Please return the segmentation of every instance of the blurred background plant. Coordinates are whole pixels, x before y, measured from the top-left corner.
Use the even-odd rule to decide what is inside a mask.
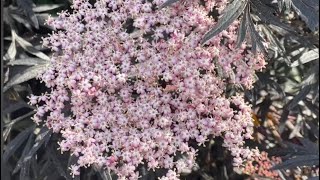
[[[224,20],[210,31],[205,38],[210,38],[240,16],[244,28],[239,28],[239,41],[244,41],[247,33],[249,40],[259,48],[261,37],[267,40],[269,44],[267,51],[268,67],[262,72],[257,74],[257,81],[253,89],[246,91],[246,100],[253,105],[252,118],[256,126],[255,133],[255,139],[247,143],[253,147],[257,146],[263,153],[262,157],[246,164],[245,168],[239,169],[232,166],[231,157],[221,145],[221,139],[213,139],[204,146],[199,148],[198,164],[192,171],[182,175],[182,179],[307,179],[318,178],[319,174],[319,33],[319,1],[305,0],[279,0],[275,3],[266,0],[244,1],[250,5],[232,18],[220,18]],[[31,119],[35,107],[28,105],[28,96],[32,94],[39,95],[48,91],[42,83],[35,79],[39,72],[45,71],[50,59],[50,50],[42,47],[41,38],[52,32],[51,28],[43,23],[50,15],[54,17],[63,9],[71,10],[69,0],[5,0],[3,12],[4,26],[4,78],[3,127],[4,152],[2,156],[4,164],[2,177],[6,180],[13,179],[25,180],[30,179],[49,179],[53,180],[72,179],[68,167],[77,160],[69,154],[60,154],[57,142],[60,137],[44,127],[37,127]],[[81,177],[76,176],[75,179],[116,179],[113,174],[96,168],[92,167],[85,169],[81,169]],[[145,172],[141,179],[154,179],[157,174],[153,172]],[[180,3],[176,0],[170,0],[164,7],[173,3]],[[235,8],[225,13],[234,13],[240,9]],[[230,93],[235,93],[235,87],[230,87]],[[250,16],[250,20],[244,18],[246,14]]]

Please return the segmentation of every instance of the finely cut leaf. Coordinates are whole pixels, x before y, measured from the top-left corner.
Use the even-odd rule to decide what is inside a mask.
[[[318,11],[319,9],[319,1],[315,0],[304,0],[303,2],[310,7],[311,7],[316,10]]]
[[[32,8],[33,4],[32,0],[18,0],[16,1],[18,6],[23,10],[25,15],[30,18],[31,21],[36,29],[39,29],[39,23],[36,16],[33,11]]]
[[[308,130],[309,129],[313,134],[313,135],[319,139],[319,133],[320,135],[319,130],[319,125],[318,127],[315,123],[311,122],[306,122],[306,124],[305,124]],[[314,111],[317,111],[319,114],[319,109],[317,108],[313,108],[317,110]],[[310,103],[309,101],[305,101],[305,102],[309,102]]]
[[[278,10],[281,12],[283,10],[284,6],[284,4],[282,0],[278,0],[277,3],[278,1]]]
[[[39,179],[47,179],[45,178],[49,170],[50,172],[52,171],[51,166],[52,166],[52,162],[50,161],[45,161],[44,164],[41,165],[41,168],[39,172]]]
[[[7,106],[3,106],[6,108],[3,108],[3,112],[4,114],[11,113],[15,111],[25,107],[29,107],[29,105],[25,102],[22,100],[20,101],[11,103]]]
[[[31,31],[32,31],[32,26],[28,19],[22,15],[18,14],[11,14],[13,19],[14,19],[18,22],[22,24],[28,29]]]
[[[33,11],[39,13],[41,12],[50,11],[61,7],[65,4],[49,4],[51,5],[45,4],[47,5],[39,5],[33,8]]]
[[[12,38],[12,41],[7,52],[5,56],[9,57],[10,60],[14,60],[17,53],[16,47],[15,40],[16,39]]]
[[[30,175],[30,166],[31,162],[29,161],[26,162],[25,161],[22,165],[20,172],[20,179],[27,180],[31,180],[29,173]]]
[[[10,170],[10,167],[8,166],[4,166],[3,164],[1,171],[2,171],[1,174],[1,178],[7,180],[7,179],[10,180],[12,178]]]
[[[316,177],[309,177],[308,180],[319,180],[319,176],[314,176]]]
[[[262,42],[264,41],[263,39],[256,30],[253,23],[251,18],[250,13],[249,11],[246,11],[244,15],[246,16],[248,23],[248,34],[250,34],[252,46],[252,50],[255,54],[257,52],[257,48],[260,49],[266,56],[266,50]]]
[[[33,114],[34,114],[33,110],[32,112],[30,112],[13,120],[6,124],[5,127],[6,127],[4,131],[3,132],[3,138],[5,142],[7,138],[10,133],[12,128],[14,124],[22,120],[27,118],[29,116]]]
[[[16,166],[13,171],[12,173],[14,174],[20,170],[23,164],[23,160],[25,157],[25,156],[28,152],[32,146],[32,139],[33,141],[34,134],[31,134],[29,137],[27,142],[23,150],[21,157],[20,157],[18,162],[17,162]]]
[[[290,134],[289,135],[288,139],[291,139],[297,137],[303,137],[300,133],[300,131],[303,125],[301,122],[301,120],[298,124],[297,122],[296,124],[293,129],[292,129]]]
[[[311,6],[309,6],[306,4],[306,0],[291,0],[294,9],[306,23],[310,30],[315,31],[318,29],[319,29],[319,12]]]
[[[295,144],[290,142],[284,142],[284,145],[288,146],[285,148],[277,148],[273,149],[270,153],[270,155],[284,156],[287,158],[291,157],[295,157],[309,155],[318,155],[319,153],[319,149],[317,143],[315,143],[306,138],[299,138],[300,141],[302,145]]]
[[[4,114],[11,113],[19,109],[26,107],[30,107],[21,97],[17,91],[13,89],[11,89],[3,93],[3,112]]]
[[[31,17],[30,15],[31,22],[32,21],[35,28],[38,29],[39,29],[39,23],[36,15],[34,13]]]
[[[318,143],[315,143],[306,138],[301,138],[299,139],[303,146],[304,147],[307,149],[308,149],[309,154],[319,154],[319,148],[317,144]]]
[[[163,4],[159,6],[159,9],[161,9],[171,5],[172,4],[179,1],[180,0],[167,0],[167,1],[163,3]]]
[[[37,136],[36,141],[35,139],[35,143],[24,159],[23,162],[25,162],[31,159],[31,158],[37,151],[42,145],[43,144],[49,139],[50,139],[52,132],[49,130],[44,128],[41,130],[45,131],[43,132]]]
[[[276,52],[278,51],[283,52],[285,51],[285,49],[283,45],[268,26],[262,26],[261,29],[262,27],[262,31],[266,36],[266,37],[270,42],[272,44],[271,48],[275,48]],[[286,57],[284,57],[285,61],[287,64],[291,64],[290,60]]]
[[[3,161],[6,162],[15,152],[23,143],[29,136],[32,132],[35,127],[36,126],[32,126],[19,133],[13,140],[8,143],[5,149],[5,151],[3,155]]]
[[[14,37],[23,49],[24,49],[30,53],[42,59],[47,60],[49,61],[50,59],[48,56],[34,48],[31,43],[30,43],[19,36],[17,35],[15,31],[12,31],[12,36],[14,36]]]
[[[39,58],[25,58],[23,59],[17,59],[13,61],[11,61],[7,64],[9,65],[13,65],[11,66],[18,65],[23,65],[27,66],[40,65],[48,64],[50,62]]]
[[[253,3],[251,3],[255,9],[256,10],[255,14],[265,23],[271,24],[286,30],[286,31],[290,32],[294,32],[292,28],[288,25],[280,21],[280,19],[274,15],[275,11],[271,8],[262,3],[258,0],[254,1],[250,1]]]
[[[38,76],[37,75],[46,69],[48,65],[46,64],[42,64],[44,65],[39,65],[30,67],[25,69],[24,71],[13,76],[6,84],[3,89],[4,92],[9,89],[9,88],[13,86],[29,80],[34,78]]]
[[[213,37],[218,34],[224,30],[242,14],[244,10],[247,5],[248,1],[246,0],[235,0],[230,4],[228,5],[224,11],[225,12],[222,16],[218,21],[216,25],[208,32],[205,34],[203,39],[202,40],[201,44],[203,44],[205,43]]]
[[[306,86],[302,88],[299,92],[292,100],[289,104],[288,107],[289,110],[291,110],[302,100],[306,97],[311,90],[311,85],[306,85]]]
[[[63,167],[61,162],[57,157],[55,153],[54,151],[53,153],[52,147],[50,147],[47,149],[48,155],[52,161],[55,167],[61,176],[63,176],[65,179],[70,180],[72,179],[68,176],[67,177],[67,172],[66,172],[64,167]]]
[[[112,180],[112,178],[108,169],[101,168],[97,167],[99,166],[93,165],[94,170],[98,172],[100,176],[103,180]]]
[[[239,47],[240,47],[244,40],[246,36],[247,30],[247,21],[246,16],[242,16],[241,23],[240,21],[240,26],[238,31],[237,44],[236,42],[238,48]],[[245,11],[249,11],[248,7],[246,7]]]
[[[5,124],[5,127],[9,127],[14,125],[16,123],[24,119],[25,119],[30,116],[36,113],[34,112],[36,111],[32,111],[30,112],[18,117],[18,118],[11,120],[9,123]]]
[[[319,49],[313,49],[307,52],[302,54],[300,58],[292,63],[291,66],[291,67],[295,67],[299,65],[307,63],[314,60],[319,59]]]
[[[34,179],[38,179],[39,175],[39,171],[37,171],[41,168],[39,168],[38,163],[36,158],[32,158],[31,161],[31,167]]]
[[[282,169],[289,169],[302,166],[308,166],[319,165],[319,155],[306,155],[302,156],[298,156],[294,158],[284,161],[284,162],[277,165],[271,168],[271,170]]]
[[[278,6],[280,13],[283,9],[287,10],[291,8],[292,6],[292,1],[290,0],[278,0]]]

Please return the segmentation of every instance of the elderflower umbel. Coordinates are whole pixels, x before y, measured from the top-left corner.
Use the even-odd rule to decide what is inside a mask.
[[[77,164],[70,167],[73,175],[79,175],[79,167],[85,167],[95,164],[108,168],[116,173],[120,179],[135,179],[139,177],[137,167],[144,163],[148,169],[167,168],[169,172],[161,179],[172,180],[177,179],[180,173],[186,169],[191,169],[195,162],[196,150],[187,144],[190,139],[196,140],[199,145],[204,144],[210,136],[220,136],[224,138],[224,146],[229,149],[234,157],[234,165],[239,166],[246,159],[251,157],[253,153],[244,146],[244,140],[251,137],[253,124],[251,120],[250,106],[245,103],[241,95],[226,97],[225,90],[228,83],[251,88],[254,81],[254,72],[264,67],[265,61],[261,55],[254,55],[245,50],[246,43],[239,49],[235,49],[236,33],[239,22],[234,22],[229,28],[210,40],[206,45],[200,46],[203,35],[217,22],[207,14],[214,8],[220,13],[225,8],[227,1],[216,1],[206,0],[204,4],[197,0],[177,3],[170,7],[162,9],[157,9],[165,0],[142,1],[138,0],[97,0],[92,6],[87,0],[73,0],[73,13],[62,12],[57,19],[51,18],[46,22],[57,30],[43,41],[45,46],[50,47],[54,52],[49,69],[39,76],[52,91],[42,96],[30,96],[30,103],[35,104],[41,102],[34,117],[35,122],[39,123],[42,118],[46,126],[62,134],[63,140],[59,142],[61,151],[68,151],[79,157]],[[177,152],[182,152],[185,158],[177,160],[173,158]]]

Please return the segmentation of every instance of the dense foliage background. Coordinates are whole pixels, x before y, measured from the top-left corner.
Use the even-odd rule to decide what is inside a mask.
[[[265,52],[268,64],[265,70],[257,74],[258,79],[253,89],[246,92],[246,100],[253,105],[252,114],[255,125],[255,139],[247,143],[253,148],[257,146],[260,150],[265,152],[265,158],[258,159],[254,162],[248,162],[244,171],[233,167],[230,154],[221,146],[222,140],[217,138],[210,141],[203,147],[198,148],[198,166],[191,172],[180,177],[183,179],[304,179],[319,176],[319,70],[319,1],[307,0],[280,0],[273,2],[267,0],[241,1],[234,0],[226,9],[225,15],[221,17],[217,24],[204,38],[204,42],[226,28],[237,18],[241,18],[241,27],[239,31],[239,43],[245,40],[250,40],[254,48]],[[31,119],[35,108],[27,103],[29,94],[39,95],[50,90],[34,77],[41,71],[45,70],[49,62],[51,50],[41,47],[41,37],[45,37],[52,32],[51,28],[43,23],[50,16],[54,16],[63,9],[70,9],[70,2],[62,0],[5,0],[3,13],[4,21],[4,46],[5,54],[3,58],[5,76],[4,81],[3,132],[2,137],[5,143],[2,157],[4,162],[2,178],[6,180],[13,179],[25,180],[30,179],[72,179],[68,167],[76,161],[75,157],[65,153],[60,155],[57,142],[61,137],[53,133],[45,127],[35,125]],[[93,167],[81,169],[81,177],[76,176],[75,179],[115,179],[115,174]],[[158,172],[151,172],[141,169],[143,179],[155,179]],[[242,88],[239,87],[228,87],[231,95]],[[176,0],[170,0],[162,7],[165,8],[173,3],[183,3]],[[262,44],[262,39],[267,39],[270,43],[266,50]]]

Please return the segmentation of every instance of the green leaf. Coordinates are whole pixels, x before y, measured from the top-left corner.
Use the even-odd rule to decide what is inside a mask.
[[[228,28],[228,26],[236,20],[243,12],[247,5],[248,1],[249,0],[235,0],[230,4],[228,5],[224,11],[224,13],[221,18],[220,17],[217,23],[210,31],[205,34],[203,40],[202,38],[201,44],[204,44],[213,37],[218,34],[224,30]]]

